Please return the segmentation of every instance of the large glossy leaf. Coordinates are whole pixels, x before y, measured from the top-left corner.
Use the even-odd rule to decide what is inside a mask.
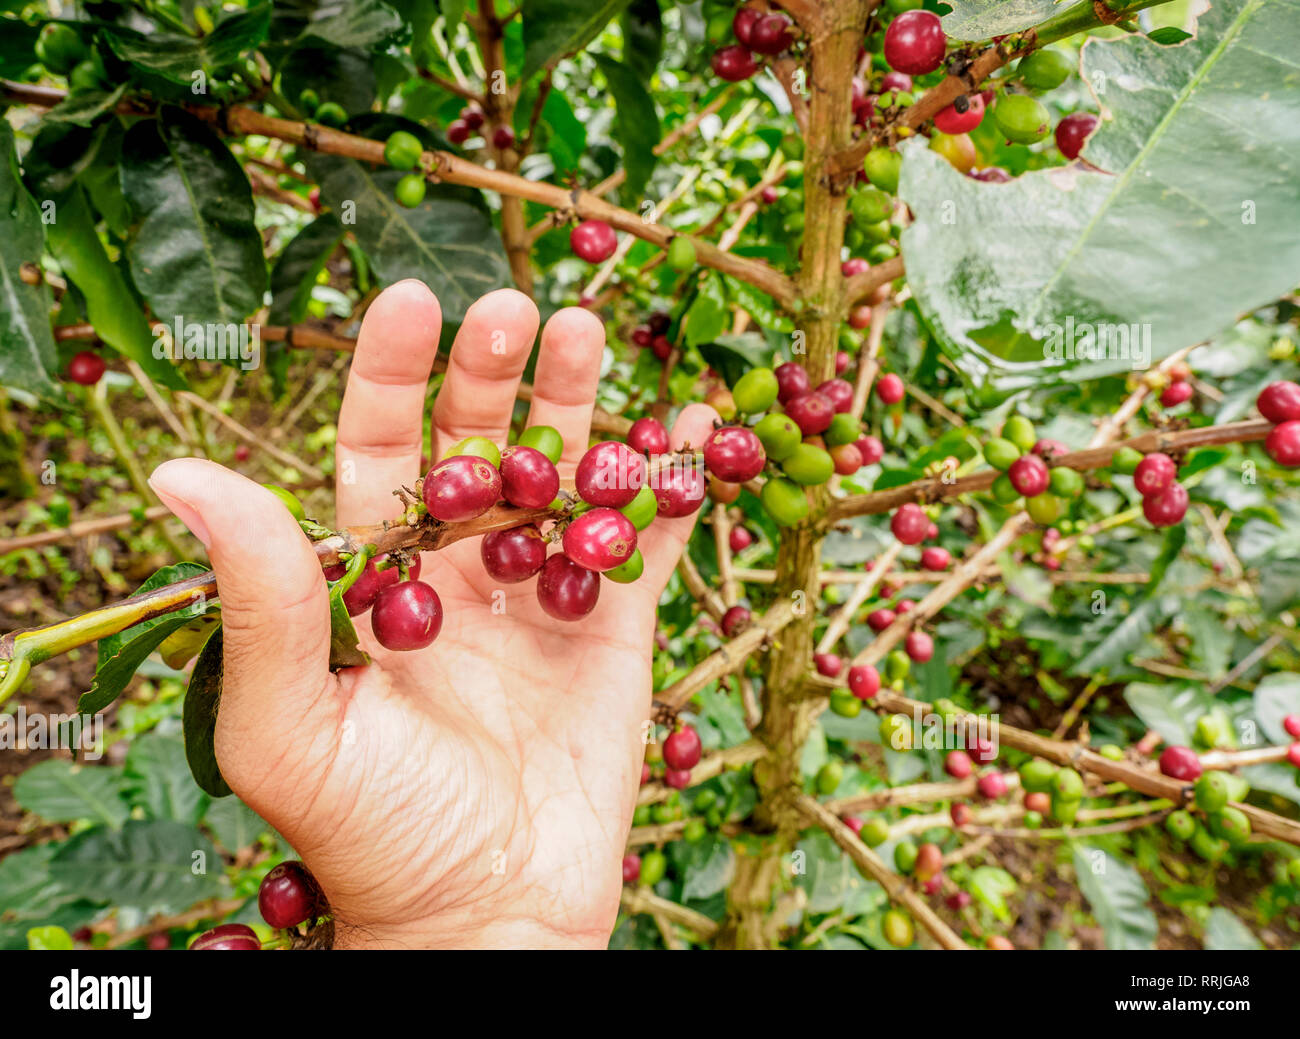
[[[0,76],[15,78],[19,76],[34,63],[34,48],[39,32],[39,28],[12,17],[0,18]]]
[[[272,832],[269,824],[237,797],[227,797],[211,803],[204,816],[204,825],[210,830],[224,850],[232,855],[251,845],[264,833]]]
[[[230,65],[260,44],[266,37],[270,22],[271,4],[267,3],[224,19],[208,34],[196,36],[154,32],[148,34],[118,26],[104,31],[104,36],[117,56],[152,75],[174,84],[191,86],[195,72],[201,70],[210,73]]]
[[[629,0],[522,0],[523,23],[525,50],[523,78],[527,80],[540,70],[564,56],[582,48],[606,25],[628,5]]]
[[[470,304],[482,294],[510,283],[508,265],[500,240],[486,212],[461,198],[457,191],[431,186],[422,205],[410,210],[397,205],[392,192],[400,172],[387,169],[377,170],[352,160],[313,154],[307,161],[321,188],[322,202],[340,214],[344,225],[354,232],[380,280],[387,285],[409,277],[424,281],[437,295],[446,321],[459,322]]]
[[[393,8],[379,0],[333,0],[322,4],[316,9],[302,34],[304,39],[317,39],[342,47],[374,47],[394,40],[405,32],[405,26],[400,15]]]
[[[1205,926],[1204,949],[1209,950],[1258,950],[1263,948],[1262,944],[1249,928],[1231,911],[1220,906],[1216,906],[1211,910]]]
[[[123,774],[120,767],[96,765],[76,765],[64,759],[51,759],[33,766],[22,773],[15,782],[14,796],[20,807],[49,822],[69,822],[87,820],[112,828],[120,827],[128,817],[128,806],[121,796]]]
[[[159,318],[168,322],[178,315],[192,325],[237,325],[261,305],[268,278],[260,236],[254,224],[254,208],[249,180],[224,143],[203,123],[179,109],[165,108],[157,120],[142,120],[128,131],[122,149],[122,187],[139,221],[126,249],[134,281]]]
[[[44,246],[41,216],[37,204],[24,186],[18,170],[12,127],[0,119],[0,314],[0,385],[17,387],[42,396],[50,396],[55,390],[49,374],[56,365],[56,349],[50,325],[51,294],[46,284],[31,285],[22,279],[23,264],[39,264]]]
[[[617,109],[615,135],[623,150],[623,163],[626,174],[622,192],[625,199],[634,202],[640,198],[655,166],[656,158],[653,150],[660,140],[660,123],[653,100],[633,68],[603,55],[593,55],[604,76]]]
[[[375,71],[366,52],[321,45],[305,45],[295,49],[286,57],[281,68],[281,84],[283,94],[295,103],[303,89],[309,87],[317,93],[321,101],[332,101],[339,104],[349,113],[363,112],[369,109],[377,91]]]
[[[1099,925],[1103,928],[1106,947],[1113,950],[1153,949],[1157,932],[1157,920],[1148,906],[1149,895],[1141,876],[1136,870],[1103,850],[1084,845],[1073,848],[1073,860],[1080,890],[1088,901]]]
[[[658,0],[632,0],[631,4],[622,13],[620,22],[623,38],[623,53],[624,61],[643,83],[649,84],[654,71],[662,55],[663,47],[662,16]]]
[[[223,634],[219,628],[210,638],[198,658],[192,671],[183,707],[184,749],[190,773],[200,789],[216,799],[228,796],[232,791],[222,776],[215,755],[215,728],[221,693],[223,670]]]
[[[61,846],[55,843],[45,843],[11,853],[0,859],[0,949],[26,948],[26,931],[34,925],[51,924],[74,928],[90,919],[97,910],[96,905],[69,891],[50,876],[50,862]],[[94,901],[103,901],[103,892]]]
[[[194,824],[200,821],[209,802],[209,796],[197,787],[187,764],[185,742],[177,737],[152,732],[139,737],[132,743],[125,765],[125,794],[133,805],[143,808],[147,819],[167,819]]]
[[[94,226],[94,217],[80,188],[76,187],[57,203],[58,219],[48,227],[47,243],[66,275],[78,288],[85,299],[88,318],[102,340],[123,355],[137,362],[154,380],[175,389],[184,389],[186,384],[172,363],[154,356],[155,337],[122,272],[109,258]]]
[[[1266,741],[1272,744],[1287,744],[1295,739],[1287,733],[1283,725],[1283,719],[1289,715],[1300,715],[1300,674],[1279,672],[1268,675],[1261,679],[1253,694],[1254,712]]]
[[[213,603],[197,599],[185,608],[135,625],[119,633],[100,640],[98,644],[98,663],[91,689],[80,698],[78,708],[85,713],[97,713],[109,705],[120,693],[140,665],[168,636],[208,610]],[[149,578],[137,592],[143,592],[204,573],[206,568],[194,563],[181,563],[161,569]]]
[[[108,894],[116,904],[176,913],[221,892],[222,862],[214,845],[194,827],[177,822],[130,820],[119,830],[96,828],[79,833],[63,845],[50,864],[50,876],[65,889],[86,899],[102,899]]]
[[[1110,671],[1119,666],[1153,629],[1178,610],[1178,598],[1171,595],[1158,595],[1141,601],[1113,627],[1107,630],[1085,657],[1079,660],[1071,670],[1075,674],[1091,674],[1101,671]]]
[[[1293,75],[1299,0],[1219,0],[1199,20],[1196,38],[1168,48],[1136,36],[1113,42],[1089,40],[1082,53],[1084,79],[1098,86],[1108,116],[1083,153],[1106,173],[1063,168],[1028,173],[1008,184],[986,184],[964,177],[919,141],[905,147],[901,194],[917,218],[902,239],[910,286],[946,352],[977,381],[993,377],[1001,389],[1048,380],[1080,380],[1125,370],[1159,357],[1212,336],[1245,312],[1291,291],[1300,270],[1300,91],[1285,88]],[[1112,336],[1104,356],[1095,357],[1089,333]]]
[[[1166,742],[1173,744],[1191,745],[1198,718],[1215,710],[1217,705],[1214,697],[1202,688],[1135,682],[1128,685],[1123,696],[1134,713],[1149,729],[1159,732]]]
[[[272,270],[270,282],[272,301],[269,313],[269,323],[280,325],[296,324],[304,320],[316,278],[347,233],[334,214],[323,214],[300,231],[281,251]]]
[[[962,41],[977,41],[1021,31],[1039,24],[1073,5],[1078,0],[944,0],[953,9],[941,19],[945,35],[952,39]]]

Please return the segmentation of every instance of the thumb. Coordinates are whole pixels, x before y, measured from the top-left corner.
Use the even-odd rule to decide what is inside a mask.
[[[213,462],[190,458],[169,461],[156,468],[149,482],[162,501],[205,546],[214,570],[222,610],[224,664],[221,709],[221,726],[242,744],[247,740],[253,745],[281,719],[297,719],[316,700],[328,679],[330,625],[328,596],[322,570],[308,539],[281,500],[265,488]]]

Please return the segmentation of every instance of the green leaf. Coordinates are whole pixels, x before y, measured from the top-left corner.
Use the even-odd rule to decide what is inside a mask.
[[[1071,673],[1080,675],[1112,670],[1122,663],[1154,628],[1176,612],[1179,601],[1176,596],[1157,596],[1141,600],[1118,624],[1108,629],[1091,650],[1071,668]]]
[[[711,836],[695,844],[687,845],[686,859],[682,867],[683,882],[682,901],[705,899],[725,891],[731,881],[734,870],[734,857],[729,841],[715,836]]]
[[[80,697],[78,708],[83,713],[97,713],[109,705],[122,691],[140,665],[170,634],[206,612],[213,604],[197,597],[188,607],[148,620],[99,641],[97,667],[91,689]],[[204,566],[192,563],[180,563],[159,570],[140,587],[137,594],[208,572]]]
[[[261,239],[254,222],[254,207],[248,178],[226,146],[205,124],[179,109],[167,107],[156,120],[141,120],[128,131],[123,145],[121,174],[124,193],[139,221],[126,248],[133,279],[159,319],[168,322],[179,315],[190,325],[236,326],[261,305],[268,280]]]
[[[119,828],[128,818],[128,807],[121,795],[123,773],[120,767],[96,765],[76,765],[66,759],[51,759],[35,765],[23,772],[14,784],[14,797],[20,807],[35,814],[48,822],[72,822],[86,820],[112,828]]]
[[[134,360],[155,381],[174,389],[184,389],[186,384],[174,364],[154,356],[156,339],[121,270],[110,259],[94,227],[94,218],[81,189],[77,187],[57,202],[57,219],[48,228],[47,243],[67,277],[76,285],[85,299],[87,315],[98,336],[124,356]]]
[[[548,131],[545,148],[555,165],[557,172],[564,172],[577,169],[587,146],[586,126],[576,115],[569,100],[560,92],[551,89],[544,103],[539,123]]]
[[[342,47],[375,48],[390,42],[398,42],[405,32],[406,26],[397,11],[380,0],[348,0],[344,3],[326,3],[314,12],[315,19],[309,22],[301,35],[304,40],[316,39]]]
[[[190,773],[200,789],[213,798],[227,797],[232,791],[222,776],[215,755],[215,728],[221,693],[223,669],[223,634],[219,628],[207,642],[194,665],[186,692],[183,709],[184,750]]]
[[[1151,565],[1146,591],[1148,597],[1157,591],[1161,584],[1169,567],[1178,556],[1186,542],[1187,536],[1186,527],[1180,524],[1166,529],[1160,553]]]
[[[737,335],[723,334],[699,346],[700,352],[706,361],[723,379],[729,385],[733,385],[747,370],[767,364],[770,354],[765,339],[757,333],[747,332]]]
[[[34,926],[49,925],[75,929],[93,918],[98,912],[98,906],[65,889],[50,877],[49,864],[61,845],[50,842],[7,854],[0,861],[0,949],[25,949],[27,945],[26,931]],[[95,902],[104,901],[102,894]]]
[[[234,63],[265,40],[270,26],[272,4],[266,3],[221,20],[211,33],[201,36],[154,32],[144,33],[118,26],[103,30],[103,35],[117,56],[149,74],[169,83],[189,87],[195,82],[194,74],[201,70],[209,75]]]
[[[617,110],[614,133],[623,150],[623,163],[626,176],[621,193],[626,201],[634,202],[641,198],[657,160],[653,149],[660,141],[660,122],[654,101],[631,67],[596,53],[593,57],[604,76]]]
[[[306,159],[310,170],[317,177],[323,202],[342,216],[343,224],[353,231],[384,285],[410,277],[424,281],[438,296],[445,322],[459,323],[470,305],[482,294],[510,283],[509,269],[500,238],[484,210],[464,200],[455,188],[431,185],[422,204],[412,210],[398,206],[391,191],[402,175],[398,170],[375,170],[352,160],[313,154]],[[350,224],[342,203],[353,202],[355,223]]]
[[[17,18],[6,17],[0,20],[0,76],[8,78],[17,78],[35,63],[34,49],[39,32],[39,26],[30,25]]]
[[[196,824],[202,819],[209,800],[207,794],[196,786],[187,763],[186,744],[179,738],[151,731],[133,741],[125,763],[125,795],[132,805],[144,808],[147,818]]]
[[[1284,729],[1282,722],[1287,715],[1300,715],[1300,673],[1278,672],[1266,676],[1260,680],[1253,693],[1253,707],[1255,716],[1269,744],[1284,745],[1295,741]]]
[[[663,48],[663,36],[662,17],[658,0],[633,0],[619,18],[623,37],[623,61],[647,86],[662,56]]]
[[[368,53],[325,46],[299,46],[285,58],[280,70],[282,93],[296,104],[303,89],[309,87],[315,90],[322,102],[331,101],[339,104],[349,113],[365,112],[369,109],[377,94],[377,78]]]
[[[802,858],[796,861],[795,883],[808,894],[807,913],[827,913],[839,911],[865,913],[877,908],[884,902],[884,892],[876,883],[863,877],[851,860],[825,832],[819,830],[810,832],[799,840],[796,849]]]
[[[524,66],[522,78],[526,81],[543,68],[552,65],[561,58],[582,49],[617,15],[627,6],[629,0],[522,0],[521,7],[525,48]]]
[[[237,797],[226,797],[212,802],[204,817],[204,823],[213,834],[222,848],[231,855],[254,844],[262,834],[273,832],[269,824]]]
[[[115,109],[125,94],[128,84],[122,83],[110,92],[102,91],[88,91],[71,94],[47,112],[43,117],[45,122],[64,122],[84,126],[90,126],[101,116]]]
[[[1006,900],[1007,896],[1013,894],[1018,888],[1017,882],[1006,870],[996,867],[982,866],[972,871],[969,883],[969,887],[973,896],[988,907],[1000,921],[1008,921],[1012,918]]]
[[[115,904],[162,912],[178,912],[221,892],[222,861],[214,845],[194,827],[173,821],[151,821],[129,820],[121,830],[91,829],[74,836],[59,849],[50,865],[50,876],[67,890],[88,899],[103,900],[107,894]]]
[[[304,321],[317,276],[337,249],[347,231],[334,215],[326,213],[320,216],[301,230],[281,251],[271,272],[270,284],[272,299],[268,323],[278,325],[292,325]]]
[[[1261,942],[1240,919],[1229,910],[1216,905],[1210,912],[1205,925],[1204,948],[1208,950],[1219,951],[1258,950],[1265,948]]]
[[[727,300],[725,290],[721,280],[710,273],[700,279],[698,294],[685,315],[683,323],[686,345],[691,346],[712,342],[725,331],[728,325]]]
[[[28,929],[27,934],[27,946],[29,950],[38,951],[71,951],[74,947],[73,939],[67,930],[58,926],[46,926]]]
[[[358,639],[353,622],[343,601],[342,592],[336,588],[331,591],[330,602],[331,628],[330,663],[331,670],[346,667],[359,666],[369,663],[369,658],[359,647]]]
[[[1197,718],[1214,710],[1217,702],[1214,697],[1202,688],[1134,682],[1127,686],[1124,697],[1130,708],[1148,728],[1159,732],[1167,743],[1188,746],[1192,744]]]
[[[1154,42],[1165,46],[1177,44],[1187,39],[1191,38],[1191,34],[1186,31],[1175,26],[1163,26],[1147,34],[1148,38]]]
[[[1138,871],[1101,849],[1085,845],[1076,845],[1073,849],[1073,860],[1080,890],[1088,901],[1096,918],[1104,933],[1106,948],[1113,950],[1153,949],[1158,930],[1155,916],[1148,906],[1149,894]]]
[[[0,119],[0,293],[0,310],[5,314],[0,323],[0,385],[16,387],[43,397],[51,397],[56,389],[50,375],[56,364],[56,349],[50,325],[51,294],[46,284],[30,285],[21,278],[24,264],[39,265],[43,249],[43,234],[40,210],[22,182],[18,168],[12,127]]]
[[[980,41],[1021,31],[1038,25],[1069,7],[1069,0],[944,0],[952,10],[941,18],[945,35],[951,39],[961,41]]]
[[[1290,292],[1300,260],[1300,130],[1300,91],[1278,88],[1295,74],[1291,46],[1300,0],[1219,0],[1199,19],[1197,37],[1175,47],[1163,47],[1139,35],[1112,42],[1090,39],[1083,48],[1083,79],[1105,84],[1106,118],[1085,147],[1084,157],[1106,173],[1075,168],[1039,169],[1006,184],[984,184],[965,177],[919,141],[906,146],[900,193],[917,218],[902,239],[910,288],[944,349],[976,382],[992,379],[1001,390],[1054,380],[1082,380],[1125,371],[1211,337],[1244,313]],[[1084,360],[1076,356],[1101,331],[1113,336],[1105,356]]]

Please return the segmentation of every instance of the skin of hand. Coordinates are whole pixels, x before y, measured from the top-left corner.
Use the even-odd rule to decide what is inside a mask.
[[[658,519],[640,536],[645,575],[630,586],[602,580],[597,608],[576,624],[551,619],[536,602],[535,580],[500,587],[483,571],[478,537],[423,556],[421,579],[435,586],[446,617],[438,640],[425,650],[394,654],[374,642],[366,615],[354,619],[371,664],[330,673],[327,588],[316,556],[298,525],[271,491],[210,461],[177,458],[158,467],[150,481],[160,498],[206,547],[216,575],[224,623],[224,679],[215,737],[217,760],[230,787],[294,846],[325,892],[336,919],[336,947],[604,947],[615,921],[621,889],[621,861],[639,783],[650,697],[656,605],[696,519]],[[338,422],[336,508],[339,526],[371,523],[401,515],[394,489],[419,479],[427,387],[439,340],[441,313],[435,296],[418,281],[403,281],[381,293],[365,314]],[[434,459],[467,435],[483,435],[505,446],[519,381],[537,335],[539,315],[531,299],[502,289],[473,303],[459,329],[432,413]],[[587,445],[605,343],[600,319],[583,309],[555,313],[542,332],[528,424],[554,425],[565,439],[561,476],[569,481]],[[673,428],[673,446],[702,444],[717,414],[710,407],[689,405]]]

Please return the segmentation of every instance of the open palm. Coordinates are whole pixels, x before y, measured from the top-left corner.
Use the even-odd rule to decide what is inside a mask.
[[[151,480],[159,495],[207,546],[216,573],[225,624],[225,675],[216,735],[218,763],[232,788],[286,837],[320,881],[337,917],[339,946],[605,945],[617,911],[622,856],[640,774],[643,724],[649,710],[656,603],[695,519],[657,520],[640,538],[646,574],[631,586],[603,581],[597,609],[571,625],[552,619],[537,606],[534,581],[503,587],[485,574],[476,538],[424,556],[422,575],[441,597],[446,621],[435,645],[413,653],[391,653],[375,644],[365,617],[357,625],[373,664],[332,674],[328,670],[329,621],[325,584],[312,549],[276,498],[259,486],[212,463],[183,459],[160,466]],[[363,323],[339,421],[337,519],[340,526],[373,523],[401,512],[392,490],[419,477],[426,391],[441,327],[438,304],[426,287],[410,280],[391,287],[372,304]],[[433,414],[433,458],[469,434],[505,443],[519,381],[537,333],[538,311],[524,295],[503,289],[471,306],[456,338]],[[605,339],[599,320],[584,310],[564,310],[552,317],[542,335],[529,423],[555,426],[566,440],[560,475],[568,480],[587,445]],[[673,444],[702,443],[716,415],[696,404],[682,412]]]

